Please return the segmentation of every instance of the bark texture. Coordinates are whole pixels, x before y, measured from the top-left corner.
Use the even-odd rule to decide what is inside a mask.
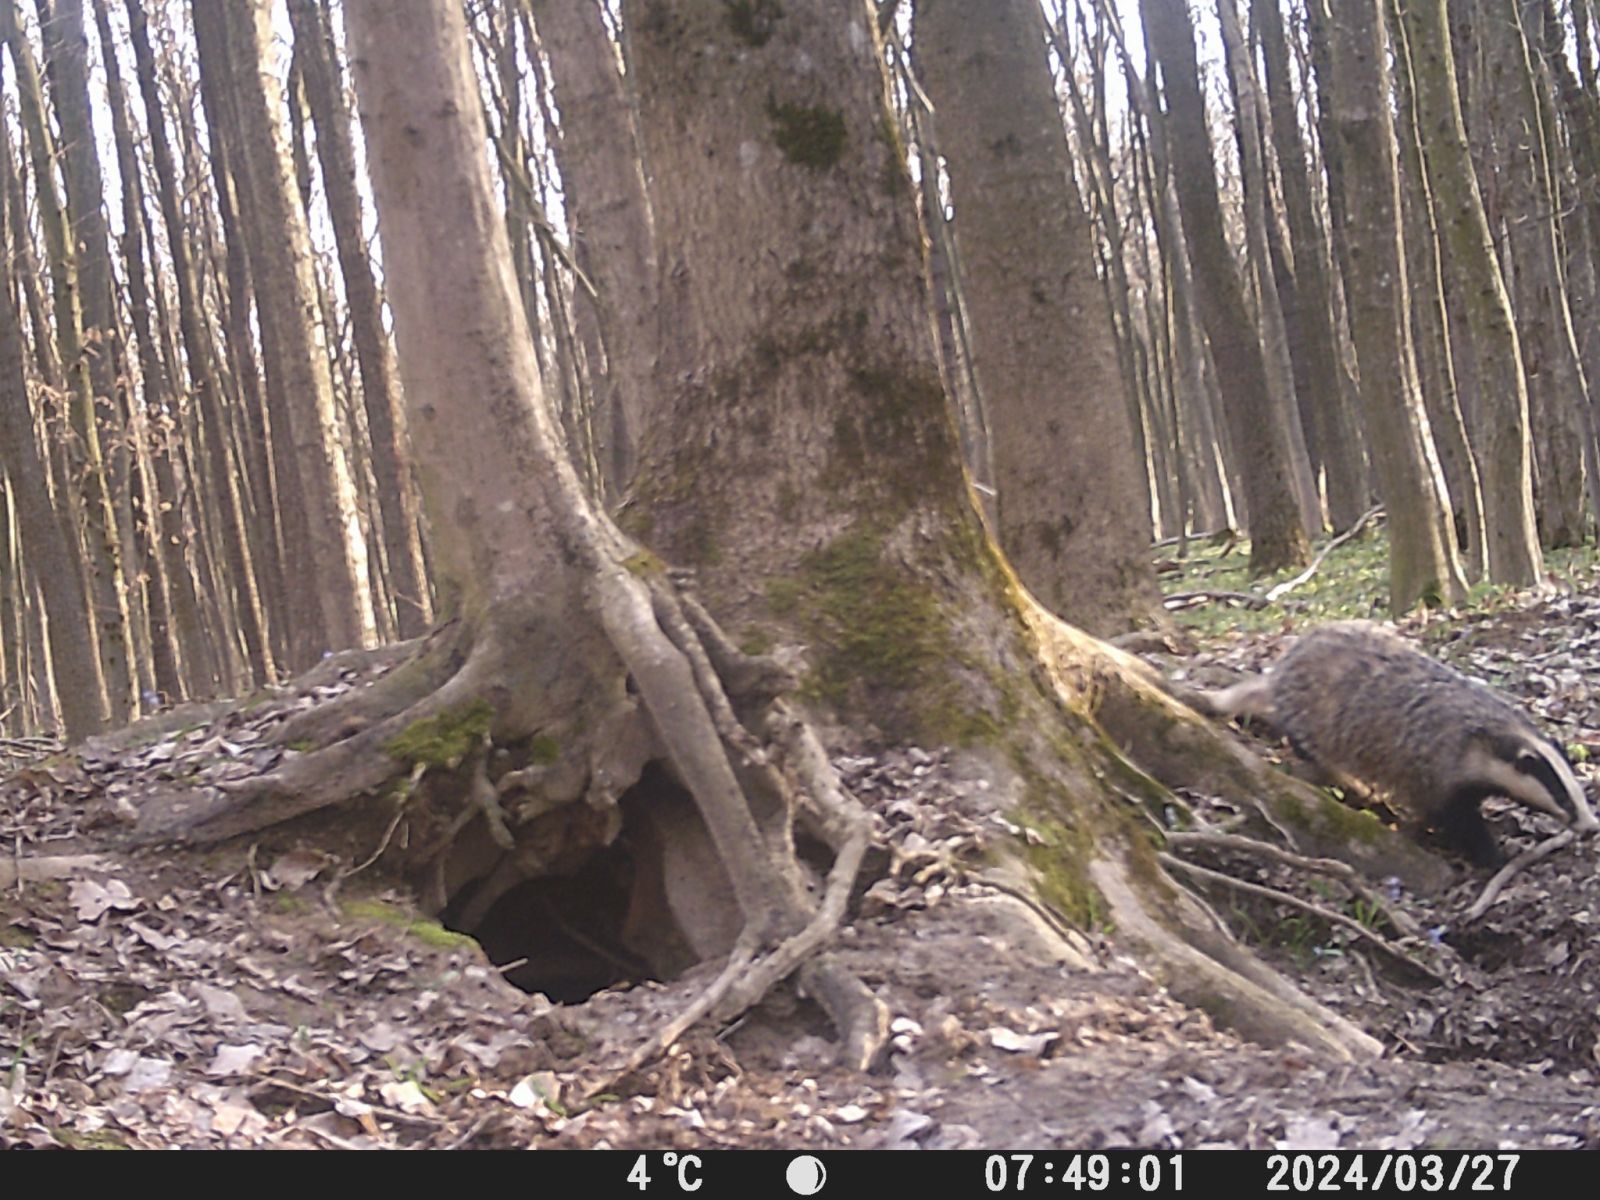
[[[998,539],[1024,582],[1049,609],[1094,634],[1110,635],[1153,620],[1159,604],[1140,511],[1145,503],[1110,317],[1094,265],[1092,233],[1073,181],[1072,164],[1046,58],[1042,16],[1034,0],[1004,0],[980,6],[947,0],[920,0],[914,31],[921,78],[939,114],[938,145],[948,162],[974,372],[984,395],[997,494]]]
[[[418,507],[412,481],[397,371],[382,319],[381,302],[365,240],[349,112],[329,15],[322,0],[291,0],[289,7],[308,106],[316,132],[316,147],[336,245],[360,378],[382,534],[382,544],[394,601],[396,632],[404,640],[426,631],[431,619],[429,587],[421,550]]]
[[[303,592],[315,600],[314,626],[325,639],[318,651],[372,643],[375,634],[367,584],[366,546],[359,525],[353,486],[333,397],[304,209],[299,203],[279,115],[282,94],[269,60],[271,4],[266,0],[228,0],[223,6],[226,60],[207,62],[202,49],[202,70],[225,71],[237,109],[244,188],[252,202],[244,213],[251,242],[256,301],[273,333],[265,359],[268,376],[279,374],[292,435],[299,495],[279,497],[281,504],[303,504],[309,520],[311,586]]]
[[[1340,144],[1340,168],[1329,184],[1340,191],[1349,217],[1346,234],[1352,271],[1345,279],[1351,323],[1361,374],[1361,391],[1373,461],[1388,514],[1390,533],[1390,606],[1402,613],[1420,601],[1451,604],[1465,596],[1466,586],[1456,545],[1449,501],[1419,388],[1411,332],[1406,266],[1400,223],[1397,149],[1390,107],[1385,33],[1378,0],[1334,0],[1326,27],[1331,37],[1330,121]]]
[[[1244,290],[1225,238],[1216,181],[1217,176],[1200,89],[1193,30],[1184,0],[1140,0],[1146,35],[1160,67],[1172,171],[1194,275],[1197,305],[1219,374],[1226,380],[1223,411],[1240,470],[1249,513],[1252,571],[1266,573],[1305,562],[1307,547],[1290,477],[1287,432],[1282,413],[1274,404],[1261,348],[1245,301]]]
[[[1489,579],[1493,582],[1524,586],[1542,581],[1543,573],[1533,509],[1528,396],[1519,339],[1468,146],[1445,0],[1399,0],[1410,48],[1419,124],[1423,131],[1424,156],[1450,253],[1450,269],[1459,281],[1459,300],[1466,311],[1480,377],[1480,410],[1469,428],[1482,479]]]

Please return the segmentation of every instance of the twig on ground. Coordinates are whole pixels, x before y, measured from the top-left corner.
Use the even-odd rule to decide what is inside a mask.
[[[1250,882],[1188,862],[1171,854],[1161,853],[1156,857],[1163,866],[1180,870],[1191,877],[1215,883],[1303,911],[1329,923],[1346,929],[1359,938],[1372,943],[1394,959],[1443,985],[1444,980],[1436,971],[1352,918],[1279,890]]]
[[[1269,858],[1284,864],[1338,879],[1361,899],[1383,915],[1396,932],[1405,937],[1417,937],[1422,935],[1421,925],[1409,916],[1396,908],[1366,882],[1359,872],[1349,865],[1336,860],[1304,856],[1256,839],[1225,833],[1180,831],[1167,834],[1168,845],[1177,848],[1196,846],[1228,850],[1250,855]]]
[[[1576,832],[1568,828],[1536,845],[1515,857],[1493,876],[1475,903],[1463,915],[1459,923],[1464,924],[1478,919],[1492,906],[1504,888],[1521,870],[1571,843],[1576,837]]]
[[[1346,531],[1331,540],[1320,550],[1311,563],[1300,574],[1269,589],[1264,598],[1264,603],[1272,603],[1312,578],[1332,551],[1360,534],[1366,525],[1384,511],[1381,505],[1367,511]]]

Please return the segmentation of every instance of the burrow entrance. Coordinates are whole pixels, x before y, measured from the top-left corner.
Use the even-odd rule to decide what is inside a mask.
[[[508,981],[525,991],[543,993],[556,1003],[580,1003],[604,988],[632,982],[669,979],[705,958],[728,952],[740,921],[730,886],[690,795],[663,764],[651,763],[619,803],[621,830],[605,845],[580,806],[539,819],[529,830],[518,830],[519,851],[484,853],[487,836],[463,835],[459,856],[476,864],[470,878],[456,887],[439,919],[446,927],[475,938]],[[527,873],[516,868],[515,857],[544,842],[550,846],[543,868]]]

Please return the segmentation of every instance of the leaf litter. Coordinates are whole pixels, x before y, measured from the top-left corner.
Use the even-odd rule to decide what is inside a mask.
[[[1013,833],[1014,798],[936,748],[847,745],[835,750],[843,781],[871,812],[881,853],[836,949],[894,1012],[889,1053],[874,1074],[834,1068],[826,1020],[789,984],[731,1028],[698,1027],[615,1093],[584,1100],[588,1084],[702,987],[714,964],[674,981],[610,989],[571,1007],[514,989],[473,943],[418,936],[426,920],[404,893],[337,879],[357,848],[317,845],[314,826],[293,844],[181,853],[126,846],[126,811],[270,768],[284,752],[271,743],[275,726],[307,705],[365,681],[347,665],[308,689],[276,691],[256,705],[182,710],[17,771],[0,783],[0,834],[19,854],[101,854],[103,868],[70,880],[17,881],[0,894],[0,1147],[596,1147],[715,1148],[1240,1147],[1595,1146],[1600,1140],[1596,1050],[1600,953],[1593,949],[1600,880],[1594,839],[1535,866],[1453,950],[1448,988],[1396,984],[1331,930],[1315,931],[1297,951],[1260,946],[1319,997],[1386,1040],[1385,1058],[1355,1065],[1244,1043],[1177,1001],[1102,935],[1068,930],[984,879],[983,852],[992,838]],[[1600,684],[1600,600],[1557,596],[1460,623],[1437,651],[1528,701],[1571,745],[1600,747],[1595,700]],[[1281,635],[1259,635],[1183,664],[1201,672],[1259,667],[1281,645]],[[1474,892],[1471,880],[1415,909],[1427,926],[1446,929]],[[1513,835],[1518,814],[1494,814]]]

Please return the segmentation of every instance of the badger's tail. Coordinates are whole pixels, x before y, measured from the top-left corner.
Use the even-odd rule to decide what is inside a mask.
[[[1174,697],[1207,716],[1225,718],[1245,718],[1275,724],[1275,714],[1269,681],[1264,675],[1250,678],[1218,691],[1207,691],[1169,683],[1169,689]]]

